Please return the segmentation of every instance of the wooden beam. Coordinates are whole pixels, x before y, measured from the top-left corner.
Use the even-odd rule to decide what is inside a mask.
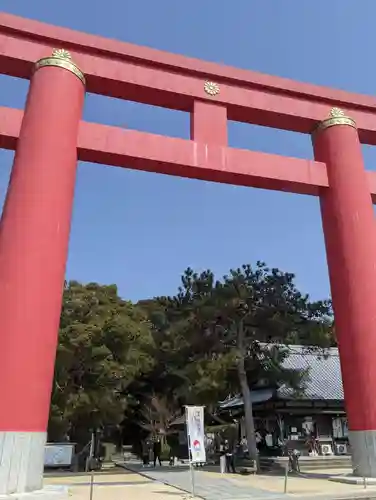
[[[83,161],[191,178],[223,183],[312,195],[318,195],[321,190],[328,187],[328,182],[325,164],[318,162],[258,152],[204,144],[192,141],[156,135],[127,129],[86,122],[81,122],[78,143],[78,159]],[[0,106],[0,148],[15,149],[23,115],[23,111]],[[376,202],[376,172],[368,171],[371,196]]]
[[[78,143],[78,160],[159,173],[209,181],[314,195],[327,186],[326,168],[322,163],[245,150],[203,144],[188,140],[178,139],[93,123],[81,122]],[[0,107],[0,148],[15,149],[23,115],[23,111]]]
[[[87,77],[87,90],[91,92],[190,112],[196,99],[205,99],[227,105],[229,119],[305,133],[310,133],[317,122],[325,118],[332,106],[341,106],[357,121],[361,142],[376,145],[376,98],[297,82],[253,72],[201,61],[53,26],[2,13],[0,17],[0,72],[10,75],[29,79],[35,60],[50,54],[53,47],[64,47],[69,49]],[[212,98],[204,93],[204,82],[207,78],[220,84],[220,93]]]

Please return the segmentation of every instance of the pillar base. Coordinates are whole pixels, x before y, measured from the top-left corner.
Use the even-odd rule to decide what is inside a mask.
[[[361,477],[353,475],[336,475],[338,476],[333,476],[329,477],[330,481],[344,484],[361,485],[366,485],[364,486],[372,485],[376,485],[376,478],[368,477]]]
[[[32,432],[0,431],[0,499],[4,496],[23,494],[30,494],[37,491],[41,491],[43,487],[44,456],[45,452],[46,432]]]
[[[354,476],[358,476],[362,478],[376,478],[376,430],[369,430],[365,431],[349,431],[349,439],[351,447],[352,461]]]
[[[39,490],[31,491],[33,492],[17,493],[2,495],[0,495],[0,500],[66,500],[69,498],[69,494],[68,487],[62,486],[57,486],[51,485]]]

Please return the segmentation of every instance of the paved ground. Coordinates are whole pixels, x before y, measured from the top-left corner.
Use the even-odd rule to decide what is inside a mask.
[[[305,473],[299,477],[289,477],[287,484],[287,495],[284,494],[284,478],[280,476],[266,475],[243,476],[230,474],[222,475],[217,472],[195,471],[195,484],[196,496],[205,500],[295,500],[299,499],[312,500],[354,499],[359,498],[376,500],[376,486],[370,486],[365,489],[362,485],[351,485],[329,482],[328,477],[335,474],[343,474],[344,470],[336,470],[317,470]],[[143,469],[137,464],[127,464],[133,471],[123,469],[94,474],[93,500],[164,500],[168,499],[187,500],[191,491],[191,479],[189,469],[185,467],[170,468],[166,466],[154,469]],[[55,473],[46,475],[45,484],[56,484],[68,486],[71,500],[90,500],[90,474]]]
[[[363,485],[348,485],[332,482],[328,480],[329,477],[338,474],[344,474],[343,470],[316,470],[309,471],[299,476],[289,476],[287,482],[287,496],[291,498],[303,498],[307,500],[322,498],[328,499],[339,498],[356,498],[366,496],[370,498],[376,498],[376,486],[370,486],[365,489]],[[253,476],[239,476],[236,482],[243,482],[252,486],[269,492],[279,496],[286,497],[283,493],[284,489],[284,477],[279,476],[259,475]]]
[[[253,475],[245,476],[228,474],[222,475],[217,472],[208,472],[204,470],[195,471],[195,491],[196,495],[206,500],[243,500],[247,499],[260,500],[269,500],[303,498],[307,500],[314,499],[318,497],[330,499],[337,498],[354,498],[361,497],[376,498],[376,486],[368,486],[365,490],[363,485],[350,485],[331,482],[328,477],[338,474],[343,474],[351,471],[332,469],[334,470],[319,470],[309,471],[299,476],[289,476],[287,483],[287,494],[284,494],[284,477],[275,475]],[[136,472],[140,472],[143,476],[187,492],[191,492],[191,479],[189,469],[182,467],[173,468],[165,467],[159,468],[143,469],[138,465],[129,463],[126,465]]]
[[[94,475],[93,500],[164,500],[168,499],[175,500],[183,500],[187,498],[187,494],[165,485],[146,478],[138,474],[127,471],[122,471],[122,473],[110,474],[111,473]],[[83,475],[59,474],[54,476],[50,475],[45,477],[45,484],[54,484],[65,485],[69,487],[69,495],[72,500],[90,500],[90,475]]]
[[[221,475],[217,473],[210,473],[198,470],[194,472],[195,495],[206,500],[232,500],[267,499],[272,499],[280,495],[274,492],[259,488],[247,482],[239,480],[237,475]],[[138,465],[129,465],[134,471],[138,471],[146,477],[173,487],[178,488],[188,493],[192,493],[192,479],[190,471],[188,467],[178,467],[174,468],[164,467],[160,467],[148,469],[143,469]]]

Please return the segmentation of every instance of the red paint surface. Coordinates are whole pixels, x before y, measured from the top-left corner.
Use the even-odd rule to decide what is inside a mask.
[[[323,220],[350,428],[354,430],[376,429],[376,406],[373,389],[376,378],[376,366],[373,355],[376,343],[376,234],[370,195],[376,202],[376,172],[364,172],[357,132],[349,127],[332,127],[319,136],[315,147],[316,161],[302,160],[227,147],[227,119],[308,133],[327,115],[332,106],[340,106],[357,121],[360,141],[376,145],[376,99],[200,61],[55,27],[0,13],[0,72],[29,79],[35,60],[50,54],[54,47],[68,48],[87,77],[87,91],[191,112],[191,141],[155,135],[79,121],[83,98],[82,83],[67,71],[43,67],[34,77],[21,132],[22,111],[0,108],[0,147],[14,149],[18,139],[17,153],[0,229],[0,329],[3,339],[0,348],[0,405],[10,411],[0,413],[0,430],[44,431],[46,427],[69,232],[76,166],[76,145],[81,160],[212,181],[315,195],[320,194]],[[210,97],[204,93],[204,82],[208,79],[220,84],[220,94]]]
[[[70,48],[75,52],[97,55],[104,58],[117,58],[123,61],[129,61],[151,67],[159,68],[168,73],[173,70],[182,74],[189,74],[196,75],[202,78],[233,82],[237,86],[248,86],[301,98],[307,98],[320,101],[334,101],[346,107],[363,107],[376,110],[376,98],[372,97],[295,81],[279,77],[204,61],[162,51],[72,30],[0,12],[0,32],[18,39],[30,40],[42,46],[46,45],[54,47],[60,44]]]
[[[45,431],[48,417],[63,286],[76,172],[77,155],[76,150],[79,122],[83,104],[84,88],[80,80],[68,71],[53,67],[46,67],[37,71],[32,80],[14,162],[11,178],[0,226],[0,326],[1,336],[0,359],[0,431]]]
[[[218,104],[214,102],[200,101],[195,101],[191,115],[191,132],[190,136],[192,140],[200,143],[204,143],[221,146],[227,146],[228,142],[228,127],[227,110],[226,106]]]
[[[281,78],[214,64],[86,34],[0,13],[0,72],[29,79],[34,61],[49,54],[54,47],[63,46],[71,50],[75,59],[87,77],[87,90],[91,92],[191,112],[196,99],[214,100],[203,91],[204,80],[211,79],[220,84],[221,93],[214,97],[215,102],[226,105],[229,119],[306,133],[310,133],[317,122],[325,118],[331,106],[341,106],[356,119],[362,143],[376,144],[376,102],[375,98],[288,80]]]
[[[325,163],[269,154],[205,144],[114,127],[81,121],[78,142],[78,154],[79,160],[158,173],[225,183],[276,190],[300,194],[318,195],[320,191],[328,186],[326,167]],[[23,115],[23,111],[0,107],[0,148],[15,149]],[[376,172],[366,171],[369,189],[375,204],[376,202]],[[212,161],[211,158],[220,158],[219,162]]]
[[[231,184],[312,194],[318,194],[318,186],[326,186],[327,182],[325,165],[318,162],[225,147],[166,137],[83,122],[79,137],[80,152],[79,156],[81,160],[101,163],[177,176]]]
[[[350,430],[376,430],[376,403],[375,394],[376,372],[375,352],[376,348],[376,237],[375,222],[368,181],[364,168],[362,154],[357,132],[354,128],[347,126],[334,126],[318,134],[314,145],[316,159],[326,162],[329,184],[329,188],[321,195],[321,207],[329,270],[339,347],[346,404]]]

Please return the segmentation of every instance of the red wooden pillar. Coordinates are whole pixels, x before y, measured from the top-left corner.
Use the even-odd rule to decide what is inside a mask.
[[[320,196],[321,210],[338,340],[346,407],[348,419],[354,471],[359,475],[369,477],[376,477],[376,281],[376,227],[372,203],[363,162],[361,147],[355,122],[338,109],[334,107],[329,118],[320,123],[313,136],[315,159],[326,163],[328,175],[329,186]]]
[[[37,62],[30,86],[5,204],[0,225],[0,469],[0,495],[38,490],[42,487],[43,462],[56,348],[76,174],[78,129],[84,101],[84,75],[72,61],[68,52],[56,49],[52,55]]]

